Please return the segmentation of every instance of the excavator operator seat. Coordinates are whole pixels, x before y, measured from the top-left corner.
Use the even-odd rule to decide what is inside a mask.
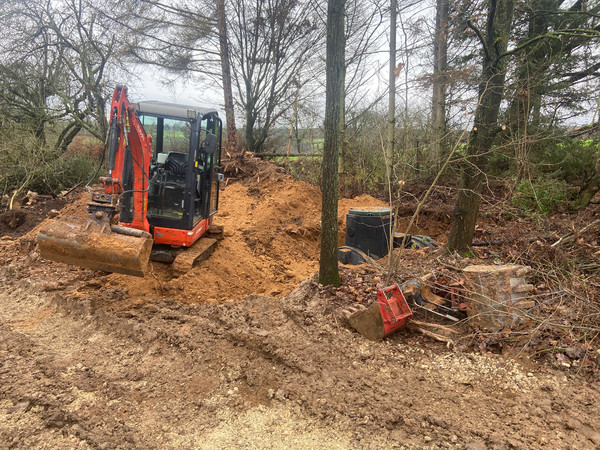
[[[181,177],[185,179],[187,169],[188,155],[184,153],[181,153],[172,151],[168,153],[165,162],[165,170],[166,170],[176,177]]]

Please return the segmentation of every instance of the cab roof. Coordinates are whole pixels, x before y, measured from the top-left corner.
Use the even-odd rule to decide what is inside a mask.
[[[134,104],[136,111],[141,114],[173,118],[178,119],[192,119],[196,118],[200,119],[207,114],[218,116],[218,112],[214,109],[186,105],[176,104],[158,101],[142,101]]]

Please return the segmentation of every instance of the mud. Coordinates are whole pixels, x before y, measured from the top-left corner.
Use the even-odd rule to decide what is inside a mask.
[[[0,237],[7,239],[20,237],[39,225],[39,223],[49,217],[53,217],[55,212],[65,206],[66,199],[55,199],[48,196],[40,196],[36,195],[13,202],[15,209],[4,211],[0,213]]]
[[[406,329],[382,342],[369,342],[351,330],[341,313],[342,306],[374,299],[376,285],[384,281],[377,267],[344,268],[342,289],[321,288],[313,279],[317,268],[320,199],[317,188],[276,175],[229,185],[223,193],[218,223],[225,226],[225,236],[212,256],[186,275],[173,279],[166,264],[152,263],[153,272],[143,280],[43,261],[39,256],[32,233],[14,241],[0,241],[0,293],[0,448],[539,448],[596,448],[600,446],[600,389],[579,374],[489,353],[475,353],[459,342],[449,347]],[[397,277],[409,277],[438,267],[438,259],[431,248],[403,255]],[[343,231],[345,208],[380,204],[366,197],[340,203],[339,226]],[[67,206],[69,215],[78,209],[74,205]]]
[[[0,396],[0,439],[7,447],[92,448],[223,448],[225,443],[236,448],[349,448],[353,447],[396,448],[531,448],[545,445],[549,448],[593,448],[600,445],[597,385],[588,385],[576,376],[539,369],[526,369],[513,361],[468,353],[453,352],[405,331],[379,344],[364,340],[346,327],[328,295],[310,279],[284,298],[249,296],[242,301],[217,305],[184,305],[165,300],[122,307],[122,290],[105,288],[83,299],[38,291],[38,284],[23,280],[5,285],[0,344],[1,363],[0,381],[5,388]],[[97,283],[96,277],[81,276],[69,283]]]

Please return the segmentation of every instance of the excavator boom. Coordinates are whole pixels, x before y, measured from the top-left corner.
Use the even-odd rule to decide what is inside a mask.
[[[95,269],[143,277],[147,269],[153,242],[146,214],[148,191],[148,171],[151,155],[151,139],[144,130],[127,98],[127,91],[125,86],[118,85],[114,92],[111,104],[108,159],[107,163],[108,175],[100,179],[104,185],[103,192],[94,192],[87,208],[89,215],[84,218],[73,217],[50,220],[44,223],[38,233],[38,243],[42,258]],[[124,226],[117,223],[122,206],[121,201],[124,193],[123,184],[124,177],[131,176],[124,168],[128,160],[137,162],[132,167],[133,187],[130,191],[133,205],[131,222]]]

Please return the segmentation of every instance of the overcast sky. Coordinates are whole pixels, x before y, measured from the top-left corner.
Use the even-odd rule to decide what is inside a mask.
[[[169,79],[168,74],[159,68],[146,66],[141,70],[137,76],[133,76],[126,81],[129,91],[130,101],[135,102],[145,100],[154,100],[217,109],[224,120],[223,95],[221,88],[210,89],[197,85],[193,81],[180,79],[172,83],[165,84],[165,81]]]

